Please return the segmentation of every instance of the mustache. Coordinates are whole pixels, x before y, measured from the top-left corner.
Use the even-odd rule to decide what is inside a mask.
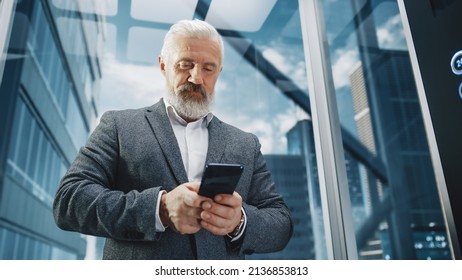
[[[182,94],[186,92],[198,92],[202,94],[205,98],[207,95],[207,93],[204,87],[200,85],[188,82],[187,83],[181,86],[178,91],[179,91],[180,94]]]

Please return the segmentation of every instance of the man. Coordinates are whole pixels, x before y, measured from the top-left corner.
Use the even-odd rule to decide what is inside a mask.
[[[164,39],[164,45],[158,60],[167,85],[166,101],[162,99],[151,107],[134,110],[106,112],[85,146],[80,151],[62,180],[54,202],[54,216],[59,228],[107,238],[104,250],[104,259],[243,259],[245,254],[269,252],[280,250],[285,247],[292,233],[292,223],[289,212],[282,198],[276,191],[260,150],[260,145],[256,137],[224,123],[210,113],[215,84],[222,69],[223,53],[223,39],[212,26],[200,20],[185,20],[173,25]],[[197,194],[205,163],[219,163],[238,163],[244,165],[244,171],[235,192],[231,194],[220,194],[211,199]]]

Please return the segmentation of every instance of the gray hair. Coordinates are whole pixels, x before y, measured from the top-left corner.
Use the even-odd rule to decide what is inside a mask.
[[[220,49],[221,55],[221,61],[223,61],[224,53],[224,46],[222,37],[214,27],[208,23],[201,20],[195,19],[193,20],[182,20],[172,25],[170,29],[167,33],[164,38],[164,42],[161,51],[161,55],[164,59],[168,59],[170,52],[173,48],[174,40],[175,37],[185,37],[201,39],[209,39],[218,43]]]

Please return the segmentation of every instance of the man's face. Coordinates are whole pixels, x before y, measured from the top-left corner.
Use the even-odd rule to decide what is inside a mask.
[[[208,108],[213,98],[214,88],[217,80],[222,68],[221,61],[221,52],[218,43],[211,40],[179,37],[174,39],[176,43],[167,58],[159,57],[160,68],[166,79],[169,95],[169,99],[177,99],[182,105],[172,104],[178,112],[183,109],[177,107],[193,106],[205,106]]]

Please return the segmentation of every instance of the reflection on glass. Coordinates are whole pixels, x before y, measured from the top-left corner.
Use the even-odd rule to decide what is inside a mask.
[[[269,168],[292,213],[295,224],[294,235],[286,249],[278,253],[249,256],[254,259],[327,259],[325,226],[323,216],[308,89],[298,1],[276,0],[234,0],[120,1],[114,0],[98,1],[86,0],[74,1],[51,0],[47,1],[17,1],[4,75],[0,77],[1,95],[0,125],[9,129],[0,139],[2,147],[8,147],[6,154],[0,161],[2,207],[14,207],[11,201],[28,205],[19,212],[27,235],[10,225],[19,222],[12,217],[8,225],[0,221],[0,259],[76,259],[85,256],[85,243],[80,236],[70,237],[52,227],[44,229],[34,223],[50,222],[50,204],[60,177],[80,146],[84,143],[91,127],[92,118],[108,110],[149,106],[165,94],[165,81],[156,64],[163,36],[171,24],[182,18],[203,18],[216,26],[224,37],[225,43],[224,69],[216,86],[215,114],[223,120],[258,136]],[[345,148],[345,159],[358,254],[361,259],[450,259],[447,236],[437,192],[419,105],[397,6],[393,1],[367,0],[335,1],[322,0],[333,77]],[[45,242],[43,237],[52,234],[61,237]],[[87,258],[100,256],[92,249]],[[33,214],[35,219],[22,219]]]
[[[131,0],[130,14],[134,19],[155,22],[167,23],[172,24],[180,20],[185,19],[190,19],[193,17],[198,1],[199,0],[167,0],[169,1],[161,0]]]
[[[225,46],[225,55],[223,71],[216,86],[216,95],[214,113],[221,119],[242,129],[257,134],[262,144],[262,149],[280,192],[283,193],[293,213],[296,225],[294,236],[285,251],[269,255],[253,255],[249,258],[262,259],[326,259],[324,227],[319,194],[319,188],[310,117],[304,55],[297,1],[207,1],[206,8],[198,4],[195,11],[196,15],[214,24],[224,36]],[[103,69],[102,89],[100,103],[101,111],[148,106],[165,94],[164,80],[155,61],[160,51],[161,40],[170,25],[159,25],[160,17],[145,19],[153,23],[139,21],[140,15],[133,21],[125,21],[127,13],[134,17],[134,5],[141,5],[142,1],[133,2],[113,17],[106,17],[110,27],[110,38],[115,38],[115,47],[107,48]],[[181,13],[166,13],[165,17],[173,19],[177,16]],[[238,17],[226,22],[227,17],[237,13]],[[215,18],[220,15],[221,23]]]
[[[51,0],[52,4],[59,9],[64,10],[75,12],[81,12],[90,14],[94,14],[103,16],[110,15],[116,15],[118,8],[118,0],[102,0],[98,1],[92,0],[71,0],[73,1],[65,0]]]
[[[251,1],[241,0],[221,0],[219,1],[211,1],[211,3],[205,20],[217,28],[221,29],[232,30],[240,32],[254,32],[259,31],[272,10],[277,0],[255,0]]]
[[[257,134],[262,145],[262,150],[279,192],[283,195],[292,213],[295,225],[293,237],[286,248],[280,252],[269,254],[256,254],[248,256],[249,259],[326,259],[326,252],[324,228],[319,191],[313,134],[309,109],[307,112],[308,97],[305,64],[298,6],[295,1],[279,1],[265,20],[264,24],[255,33],[231,32],[227,30],[240,31],[238,27],[231,24],[222,27],[226,43],[224,68],[217,85],[216,91],[215,114],[221,119],[242,129]],[[222,5],[221,1],[212,1],[211,7]],[[233,1],[232,9],[238,9],[239,5]],[[246,2],[246,6],[251,10],[253,6]]]
[[[328,51],[331,57],[334,82],[339,114],[345,137],[352,137],[360,143],[361,149],[373,162],[364,161],[346,149],[345,158],[358,253],[359,259],[451,259],[447,236],[437,190],[408,52],[407,52],[397,4],[388,1],[354,0],[352,1],[322,1],[329,41]]]
[[[3,189],[11,190],[4,198],[21,197],[14,203],[24,203],[32,206],[17,213],[24,221],[25,235],[14,228],[0,223],[0,257],[4,259],[65,259],[82,258],[85,254],[85,241],[79,236],[61,232],[55,227],[39,227],[34,223],[50,224],[50,205],[60,177],[80,146],[84,143],[90,129],[93,117],[108,110],[149,106],[165,94],[165,82],[156,64],[163,36],[171,24],[182,18],[202,17],[214,24],[224,36],[226,49],[223,72],[216,87],[216,104],[214,112],[218,117],[247,131],[255,133],[261,140],[262,148],[279,190],[284,196],[293,214],[295,225],[294,236],[285,250],[271,255],[252,255],[258,259],[321,259],[326,257],[325,240],[308,97],[304,54],[297,1],[272,0],[268,1],[199,1],[195,0],[161,1],[96,1],[86,0],[72,1],[50,0],[17,2],[8,56],[17,59],[8,61],[1,82],[3,104],[11,104],[15,108],[8,119],[11,129],[0,145],[8,146],[8,156],[5,160],[6,174],[1,180]],[[101,243],[97,240],[97,248],[88,251],[87,258],[100,257]],[[39,236],[53,236],[47,243]],[[8,208],[15,206],[10,202],[1,206]],[[22,218],[34,215],[34,220]],[[18,222],[14,217],[10,217],[12,223]],[[96,99],[100,88],[100,100]]]
[[[166,30],[162,30],[150,28],[136,27],[132,27],[129,31],[127,46],[127,58],[131,61],[149,64],[152,65],[157,62],[157,55],[159,54],[162,47],[163,39],[166,33]]]
[[[98,45],[102,42],[101,14],[91,7],[101,6],[103,1],[51,1],[14,1],[11,17],[11,26],[0,26],[0,32],[10,28],[8,44],[0,47],[8,51],[0,81],[0,175],[0,217],[0,259],[81,259],[85,257],[86,241],[80,234],[61,231],[55,226],[51,210],[54,196],[62,176],[79,149],[86,140],[96,111],[94,99],[100,77]]]

